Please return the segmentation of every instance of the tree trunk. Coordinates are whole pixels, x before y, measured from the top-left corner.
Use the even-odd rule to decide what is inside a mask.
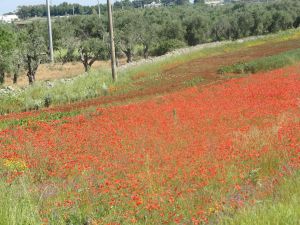
[[[32,85],[33,84],[32,69],[32,64],[31,66],[32,59],[28,54],[27,57],[27,64],[28,68],[27,77],[28,77],[29,85]]]
[[[149,53],[148,55],[149,48],[146,44],[144,47],[144,59],[148,59]]]
[[[129,49],[125,52],[127,59],[127,63],[128,63],[132,62],[132,53],[130,49]]]
[[[32,71],[28,71],[27,75],[28,79],[30,85],[34,84],[35,80],[36,80],[35,77],[36,71],[30,70]]]
[[[30,86],[31,85],[35,82],[35,77],[38,67],[40,63],[40,59],[39,61],[36,57],[33,57],[29,55],[27,57],[28,62],[27,60],[28,70],[27,75]],[[34,63],[34,65],[31,64]]]
[[[119,67],[119,60],[117,56],[116,59],[116,67]]]
[[[17,84],[19,73],[21,65],[19,64],[18,63],[16,70],[14,72],[13,80],[13,84]]]
[[[90,71],[89,70],[89,66],[88,63],[83,62],[85,63],[83,63],[85,71],[86,72]]]
[[[80,53],[81,57],[81,62],[82,62],[84,66],[85,72],[88,72],[90,68],[88,60],[88,56],[87,53],[83,53],[81,49]]]
[[[5,79],[5,75],[4,71],[0,71],[0,84],[4,84]]]
[[[97,58],[98,57],[93,57],[95,58],[92,58],[88,64],[89,68],[90,70],[92,66],[95,62],[96,62]]]
[[[28,72],[27,75],[30,86],[31,85],[34,83],[35,79],[33,75]]]
[[[17,84],[18,77],[18,73],[15,72],[13,78],[13,84]]]

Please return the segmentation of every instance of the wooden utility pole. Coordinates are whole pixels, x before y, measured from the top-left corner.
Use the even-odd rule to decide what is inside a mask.
[[[115,81],[117,80],[116,67],[116,60],[114,38],[113,26],[112,11],[111,0],[107,0],[108,15],[109,23],[110,42],[111,48],[111,59],[112,75],[113,81]]]
[[[51,63],[54,63],[54,59],[53,42],[52,33],[51,18],[50,7],[49,0],[46,0],[47,9],[48,23],[48,29],[49,41],[49,45],[50,57]]]
[[[101,1],[97,0],[98,2],[98,9],[99,19],[101,19],[101,13],[100,2]]]

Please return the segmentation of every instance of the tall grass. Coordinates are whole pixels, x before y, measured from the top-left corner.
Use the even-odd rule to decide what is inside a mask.
[[[295,63],[300,61],[300,49],[297,49],[289,51],[277,55],[260,58],[249,62],[240,62],[234,65],[221,67],[218,72],[222,74],[231,73],[235,73],[239,74],[246,73],[255,73],[263,71],[267,71],[276,69],[291,65]]]
[[[55,120],[59,120],[62,122],[64,122],[64,118],[72,117],[85,112],[90,112],[91,109],[88,109],[84,110],[76,110],[69,112],[63,112],[47,113],[43,112],[36,116],[31,116],[24,118],[17,119],[13,118],[12,120],[1,120],[0,123],[0,131],[5,129],[17,127],[23,127],[28,126],[28,125],[37,121],[41,122],[50,122]]]
[[[299,190],[300,182],[300,170],[291,177],[285,179],[282,185],[278,186],[277,191],[274,196],[261,202],[258,202],[255,206],[246,208],[237,212],[233,217],[225,217],[221,220],[220,224],[227,225],[277,225],[293,225],[300,224],[300,188]]]
[[[14,183],[8,183],[0,179],[0,225],[29,225],[42,224],[41,217],[40,219],[39,212],[37,202],[28,185],[28,181],[22,178],[18,178]]]

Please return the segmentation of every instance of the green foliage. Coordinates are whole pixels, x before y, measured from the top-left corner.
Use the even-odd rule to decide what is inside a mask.
[[[174,50],[180,48],[184,47],[186,44],[182,41],[175,39],[169,39],[171,40],[166,40],[159,42],[157,46],[151,51],[151,55],[155,55],[158,56],[166,54],[166,53]]]
[[[7,25],[0,23],[0,84],[4,83],[4,77],[6,72],[9,72],[10,69],[13,64],[13,55],[16,43],[16,36],[11,27]]]
[[[137,30],[139,31],[138,34],[138,42],[140,42],[143,47],[143,56],[144,58],[148,58],[150,49],[152,49],[155,44],[159,39],[158,35],[161,29],[161,26],[152,22],[156,18],[153,18],[153,11],[145,11],[144,15],[142,17],[141,21],[139,22]]]
[[[37,116],[33,117],[28,117],[20,119],[4,120],[0,121],[0,130],[6,129],[9,128],[24,126],[28,126],[28,124],[32,124],[31,123],[36,121],[49,122],[57,120],[61,120],[63,122],[64,120],[62,119],[78,115],[79,114],[83,112],[79,110],[75,110],[75,111],[66,112],[46,113],[42,113]]]
[[[69,42],[73,41],[75,36],[75,29],[74,25],[71,20],[67,19],[63,19],[59,18],[60,19],[56,19],[52,26],[53,40],[54,50],[58,50],[63,49],[68,47]],[[67,43],[67,44],[65,43],[66,41]]]
[[[134,54],[134,50],[138,43],[139,38],[138,33],[139,35],[137,27],[139,26],[138,21],[139,20],[136,20],[137,13],[136,13],[132,11],[123,11],[125,12],[121,12],[117,15],[119,15],[121,19],[117,19],[115,23],[116,31],[116,44],[118,49],[119,49],[126,55],[128,63],[132,61],[132,58]]]
[[[214,22],[211,29],[211,36],[212,40],[217,41],[219,41],[228,40],[232,38],[232,33],[231,21],[226,17],[222,18],[221,18]]]
[[[83,64],[86,72],[88,71],[96,60],[104,60],[108,59],[109,54],[108,43],[108,37],[107,28],[105,25],[104,27],[105,21],[100,20],[97,15],[90,16],[79,16],[67,18],[59,19],[54,22],[53,27],[53,35],[54,47],[57,53],[56,61],[60,61],[63,63],[76,61],[80,60]]]
[[[296,49],[273,56],[265,57],[249,62],[242,62],[229,66],[225,66],[220,68],[218,72],[218,73],[222,74],[231,73],[236,73],[240,74],[247,73],[256,73],[262,71],[266,71],[275,69],[287,66],[292,64],[300,60],[300,49]]]
[[[91,37],[96,38],[102,38],[106,32],[103,22],[98,16],[94,15],[90,16],[78,16],[67,19],[72,27],[69,27],[74,29],[75,36],[81,40]]]
[[[173,39],[177,40],[184,41],[184,32],[185,34],[183,23],[182,25],[182,21],[178,20],[174,20],[170,17],[171,18],[166,18],[163,20],[164,22],[159,36],[161,40],[168,40]]]
[[[76,15],[92,15],[94,11],[98,11],[98,6],[83,6],[79,4],[70,4],[66,2],[65,2],[58,5],[55,5],[51,6],[51,15],[54,16],[58,16],[73,15],[73,13]],[[33,17],[45,17],[47,14],[47,10],[44,4],[41,4],[37,5],[27,5],[19,6],[17,12],[20,18],[24,18],[22,19]],[[105,11],[106,10],[106,6],[105,5],[101,5],[101,11]]]
[[[188,87],[192,87],[197,85],[204,81],[204,78],[203,78],[199,76],[200,77],[196,77],[190,80],[186,81],[185,82],[185,86]]]
[[[192,46],[192,45],[196,45],[202,43],[204,43],[208,41],[209,31],[208,26],[208,22],[205,17],[199,16],[193,16],[189,18],[188,18],[185,25],[186,25],[186,31],[185,38],[188,44]]]
[[[25,64],[25,68],[27,71],[27,76],[29,80],[29,83],[32,84],[35,80],[35,76],[38,68],[41,63],[47,61],[47,47],[45,39],[40,33],[43,29],[43,25],[39,22],[34,22],[28,26],[26,36],[25,51],[24,58]]]
[[[194,0],[194,4],[204,4],[205,2],[205,0]]]
[[[86,73],[92,67],[93,63],[97,60],[107,60],[108,58],[109,46],[101,40],[97,38],[89,38],[89,39],[81,41],[80,45],[79,46],[79,51],[81,58],[81,60],[85,68]]]

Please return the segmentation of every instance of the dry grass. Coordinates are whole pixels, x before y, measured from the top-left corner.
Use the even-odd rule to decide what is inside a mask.
[[[84,68],[81,62],[74,62],[72,63],[67,63],[63,65],[60,63],[55,63],[54,65],[48,64],[42,64],[38,69],[36,77],[37,81],[51,81],[64,78],[70,78],[75,77],[83,73],[84,73]],[[28,81],[25,70],[23,71],[19,77],[17,86],[22,87],[26,86],[28,85]],[[98,61],[94,63],[93,68],[97,70],[100,70],[106,68],[110,65],[110,61]],[[14,86],[12,81],[12,77],[10,76],[6,79],[5,84],[5,86]],[[121,63],[122,65],[123,61],[122,59]]]

